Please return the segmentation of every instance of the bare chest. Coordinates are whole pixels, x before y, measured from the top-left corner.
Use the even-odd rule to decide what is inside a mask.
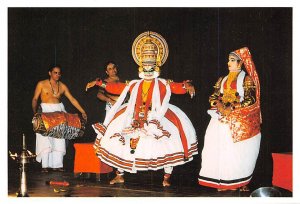
[[[54,103],[59,102],[60,98],[61,98],[62,92],[61,88],[58,83],[58,85],[55,85],[57,84],[51,86],[50,83],[49,85],[45,85],[42,89],[41,96],[42,101],[45,102],[51,103],[52,102]]]

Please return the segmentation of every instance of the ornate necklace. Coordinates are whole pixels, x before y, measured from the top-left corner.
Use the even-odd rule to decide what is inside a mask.
[[[142,97],[143,99],[147,98],[148,94],[150,88],[148,88],[148,89],[145,94],[143,90],[142,91]]]
[[[145,84],[143,84],[142,91],[142,101],[145,102],[146,101],[148,96],[148,91],[149,93],[151,83],[147,84],[149,83]]]
[[[233,103],[235,101],[237,101],[236,90],[231,88],[231,83],[234,81],[236,81],[238,76],[239,72],[230,72],[228,76],[226,84],[226,88],[224,90],[224,94],[222,98],[223,102],[228,103],[226,102]]]
[[[51,83],[50,78],[49,81],[53,95],[53,96],[57,96],[59,93],[59,82],[60,81],[56,82],[57,84],[57,88],[58,86],[57,91],[58,92],[55,92]]]

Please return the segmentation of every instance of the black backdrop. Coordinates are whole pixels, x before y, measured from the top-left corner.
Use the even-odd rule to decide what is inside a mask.
[[[210,118],[206,111],[209,107],[208,98],[213,91],[212,87],[220,75],[227,74],[227,60],[229,52],[245,46],[249,47],[254,59],[261,84],[261,102],[263,120],[261,149],[256,169],[257,179],[263,177],[266,182],[270,182],[272,171],[272,164],[271,153],[292,151],[292,8],[8,8],[8,150],[18,151],[21,147],[22,133],[25,133],[28,147],[31,151],[35,149],[35,136],[33,132],[31,122],[32,116],[31,101],[37,81],[48,78],[47,71],[50,64],[56,63],[61,65],[63,73],[62,81],[66,83],[71,91],[87,112],[89,120],[84,138],[74,142],[92,142],[96,136],[90,125],[94,122],[103,120],[104,106],[96,97],[97,88],[94,88],[87,92],[84,91],[86,83],[98,76],[104,77],[103,67],[106,61],[113,60],[119,65],[119,75],[124,79],[138,79],[137,67],[131,55],[131,47],[134,40],[140,33],[150,30],[159,33],[166,39],[170,51],[168,59],[162,68],[161,77],[178,81],[192,79],[197,91],[195,98],[191,100],[188,95],[172,96],[171,103],[181,108],[190,118],[196,129],[199,142],[199,154],[202,150],[205,131]],[[73,113],[77,112],[67,99],[62,99],[67,111]],[[199,171],[201,159],[199,155],[195,160],[196,171]]]

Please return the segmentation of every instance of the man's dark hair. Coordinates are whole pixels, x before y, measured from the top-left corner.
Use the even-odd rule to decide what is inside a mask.
[[[48,70],[50,72],[52,72],[55,67],[59,68],[61,72],[62,70],[60,65],[53,65],[55,64],[51,65],[50,66]]]

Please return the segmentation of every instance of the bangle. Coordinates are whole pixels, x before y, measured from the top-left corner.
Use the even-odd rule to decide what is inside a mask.
[[[96,84],[97,86],[101,86],[103,82],[101,81],[103,80],[96,80]]]
[[[100,80],[99,80],[97,82],[96,80],[96,85],[101,87],[105,89],[106,87],[106,83],[104,81]]]
[[[102,82],[101,87],[105,89],[106,87],[106,83],[104,82]]]

